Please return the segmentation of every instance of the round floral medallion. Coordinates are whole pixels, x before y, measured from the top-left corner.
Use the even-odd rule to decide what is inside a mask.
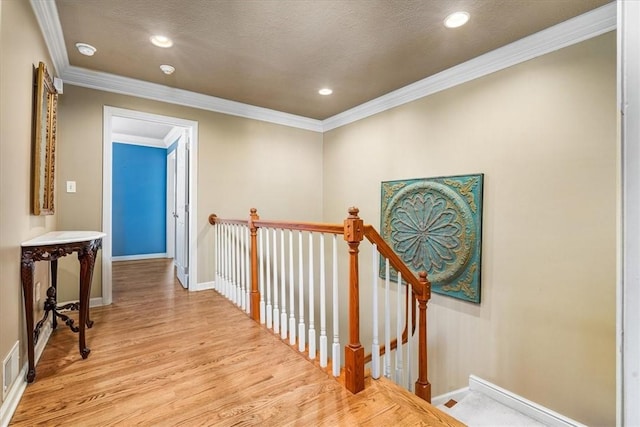
[[[392,247],[407,265],[416,272],[426,271],[432,284],[437,285],[448,283],[463,273],[471,257],[475,239],[472,214],[464,200],[457,193],[446,186],[435,182],[419,182],[408,185],[397,192],[387,205],[386,220]]]

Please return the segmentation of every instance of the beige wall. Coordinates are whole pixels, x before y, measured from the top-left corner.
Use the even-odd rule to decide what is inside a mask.
[[[20,277],[20,243],[35,236],[54,229],[55,216],[30,216],[31,135],[33,68],[41,61],[45,62],[52,74],[51,61],[34,16],[28,1],[18,0],[1,0],[0,5],[1,10],[0,19],[0,67],[0,265],[0,361],[5,358],[17,340],[21,342],[20,368],[26,359],[26,339],[24,321],[22,291]],[[39,263],[36,269],[36,281],[43,281],[43,290],[48,280],[47,264]]]
[[[615,317],[616,241],[616,47],[615,34],[610,33],[326,133],[324,137],[324,221],[342,221],[347,206],[357,205],[364,220],[378,226],[380,214],[380,181],[474,173],[485,173],[482,270],[482,304],[475,305],[435,295],[429,306],[430,377],[435,395],[466,386],[471,373],[577,420],[593,425],[615,425]],[[365,278],[369,268],[360,266]]]
[[[199,283],[213,281],[212,258],[213,237],[212,229],[207,220],[210,213],[229,218],[247,217],[250,207],[256,207],[261,215],[271,218],[287,218],[317,221],[321,219],[322,205],[322,135],[318,133],[154,101],[66,85],[59,103],[59,144],[57,161],[59,183],[69,180],[77,181],[77,193],[66,193],[62,185],[58,185],[58,229],[102,229],[102,167],[103,109],[104,105],[197,121],[199,130],[198,163],[198,211],[197,215]],[[61,279],[66,276],[73,285],[77,276],[77,265],[71,259],[60,263]],[[77,292],[74,286],[62,286],[60,300],[74,299]],[[100,269],[94,273],[93,296],[101,295]]]

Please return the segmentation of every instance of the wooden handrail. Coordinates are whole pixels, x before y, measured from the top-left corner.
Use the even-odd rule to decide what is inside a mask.
[[[423,291],[423,285],[418,278],[404,263],[376,230],[372,225],[365,225],[365,236],[371,243],[376,245],[381,255],[390,260],[390,265],[402,274],[402,278],[412,286],[413,292],[420,295]]]
[[[261,221],[254,221],[255,226],[259,228],[270,228],[294,230],[332,234],[338,234],[342,235],[344,232],[344,225],[340,224],[330,224],[307,222],[295,223],[283,221]]]
[[[257,229],[262,228],[284,229],[333,234],[342,234],[349,247],[349,342],[345,347],[345,385],[351,392],[356,393],[364,389],[364,365],[371,360],[371,354],[365,356],[364,349],[360,343],[359,314],[359,271],[358,256],[360,242],[366,237],[369,242],[376,245],[379,253],[389,260],[391,266],[402,275],[403,280],[411,286],[412,316],[412,335],[416,330],[416,301],[418,301],[419,369],[416,385],[416,395],[430,402],[431,388],[427,374],[426,308],[431,292],[430,283],[427,279],[426,272],[422,272],[417,276],[410,270],[380,235],[372,225],[365,225],[358,215],[359,210],[353,206],[349,211],[349,215],[343,224],[329,224],[310,222],[270,221],[260,220],[255,207],[250,210],[249,220],[222,219],[213,214],[208,217],[211,225],[221,224],[244,225],[249,227],[250,233],[251,285],[250,307],[251,317],[260,322],[260,296],[258,286],[258,260]],[[405,328],[401,338],[403,345],[408,339],[408,310],[405,310]],[[397,349],[398,339],[391,341],[390,350]],[[382,345],[381,355],[388,350]],[[406,301],[407,306],[410,298],[407,292]]]
[[[212,225],[219,224],[229,224],[246,225],[248,224],[248,220],[233,219],[224,219],[218,218],[216,214],[211,214],[208,219],[210,224]]]

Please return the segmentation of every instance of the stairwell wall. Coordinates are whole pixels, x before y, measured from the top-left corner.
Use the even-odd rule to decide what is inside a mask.
[[[324,134],[324,222],[337,222],[345,218],[345,206],[357,205],[365,222],[380,225],[380,181],[477,173],[485,173],[482,260],[482,304],[475,305],[434,294],[429,306],[429,370],[434,396],[466,386],[471,373],[588,425],[615,425],[615,383],[616,203],[617,187],[616,48],[615,33],[609,33],[356,122]],[[370,323],[369,304],[361,300],[363,330]],[[369,283],[371,271],[361,263],[362,281]]]

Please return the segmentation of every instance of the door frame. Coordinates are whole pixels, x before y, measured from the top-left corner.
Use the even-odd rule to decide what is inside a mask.
[[[109,106],[103,106],[103,177],[102,230],[107,235],[103,238],[102,257],[102,305],[109,305],[112,301],[112,160],[113,156],[112,151],[113,140],[112,135],[112,120],[114,116],[148,121],[166,124],[179,127],[186,128],[190,143],[189,155],[188,188],[190,204],[188,217],[189,221],[187,234],[189,239],[188,246],[189,272],[190,279],[188,288],[190,291],[197,290],[197,229],[196,225],[197,207],[197,170],[198,136],[198,122],[190,120]]]

